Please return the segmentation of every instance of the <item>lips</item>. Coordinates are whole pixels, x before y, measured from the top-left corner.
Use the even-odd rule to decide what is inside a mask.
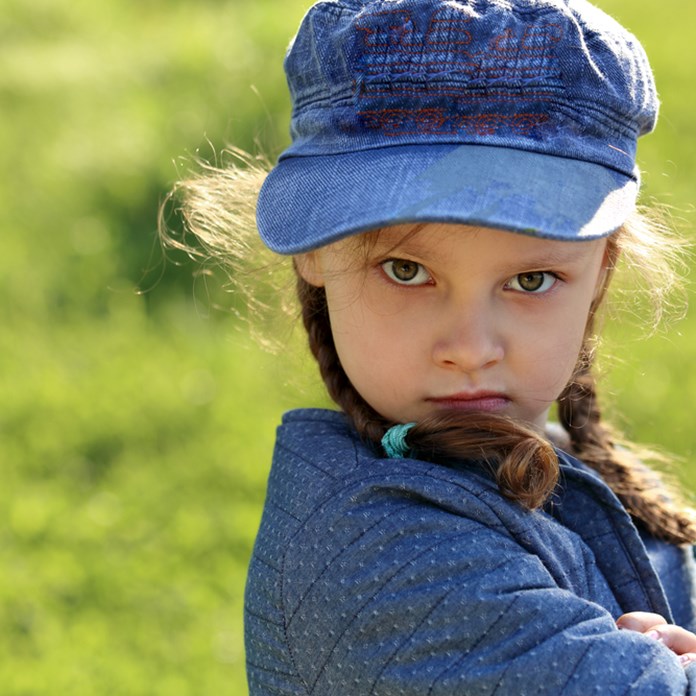
[[[487,391],[476,391],[478,392],[458,393],[442,397],[429,398],[428,401],[442,408],[461,410],[495,412],[500,411],[507,407],[511,399],[501,392]]]

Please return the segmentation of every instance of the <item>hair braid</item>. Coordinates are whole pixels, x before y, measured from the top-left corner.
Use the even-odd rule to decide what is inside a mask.
[[[631,516],[640,523],[653,535],[673,543],[692,543],[696,538],[696,522],[675,491],[669,489],[657,473],[641,462],[637,455],[628,450],[616,447],[610,430],[602,424],[590,358],[586,354],[577,373],[558,400],[558,413],[560,422],[570,437],[572,453],[596,470],[619,498]]]
[[[500,491],[504,496],[519,503],[530,510],[541,507],[553,492],[559,476],[558,458],[552,445],[532,429],[525,427],[509,418],[487,413],[465,413],[457,411],[445,411],[419,421],[407,434],[408,443],[420,458],[443,463],[453,459],[481,462],[490,468],[494,474]]]
[[[311,285],[298,274],[297,289],[301,307],[303,322],[308,335],[310,349],[318,363],[321,375],[331,398],[336,402],[349,417],[362,438],[368,441],[379,442],[388,426],[387,422],[359,395],[349,380],[341,364],[336,350],[330,323],[324,288]]]

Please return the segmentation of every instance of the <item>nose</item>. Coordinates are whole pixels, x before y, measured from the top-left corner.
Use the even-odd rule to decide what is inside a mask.
[[[460,308],[453,311],[434,342],[432,349],[432,361],[440,367],[463,372],[476,372],[490,367],[502,361],[505,354],[505,349],[502,333],[497,326],[493,311],[469,307],[464,310]]]

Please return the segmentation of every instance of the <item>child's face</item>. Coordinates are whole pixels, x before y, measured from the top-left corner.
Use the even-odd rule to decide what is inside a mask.
[[[442,409],[482,410],[504,414],[543,429],[549,409],[570,378],[578,358],[591,305],[603,284],[606,240],[575,242],[550,241],[497,230],[446,224],[429,224],[417,227],[404,225],[380,231],[374,247],[360,248],[352,240],[335,243],[298,259],[301,274],[312,284],[325,286],[333,334],[341,362],[354,387],[377,412],[395,422],[413,422]]]

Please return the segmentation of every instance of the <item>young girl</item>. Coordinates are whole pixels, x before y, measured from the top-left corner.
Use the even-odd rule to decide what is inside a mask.
[[[636,39],[586,0],[325,0],[310,8],[284,62],[293,102],[292,144],[263,183],[256,210],[259,233],[270,250],[293,258],[304,324],[327,389],[341,410],[304,409],[287,413],[278,432],[264,513],[248,575],[245,625],[250,694],[386,695],[519,694],[687,694],[695,681],[693,518],[629,449],[617,446],[599,413],[592,370],[595,317],[620,257],[664,271],[673,243],[634,211],[639,184],[635,161],[636,139],[655,126],[657,100],[648,61]],[[237,221],[244,213],[244,196],[259,172],[247,167],[181,184],[190,197],[183,208],[196,235],[224,254],[239,244]],[[547,421],[554,404],[558,425]]]

